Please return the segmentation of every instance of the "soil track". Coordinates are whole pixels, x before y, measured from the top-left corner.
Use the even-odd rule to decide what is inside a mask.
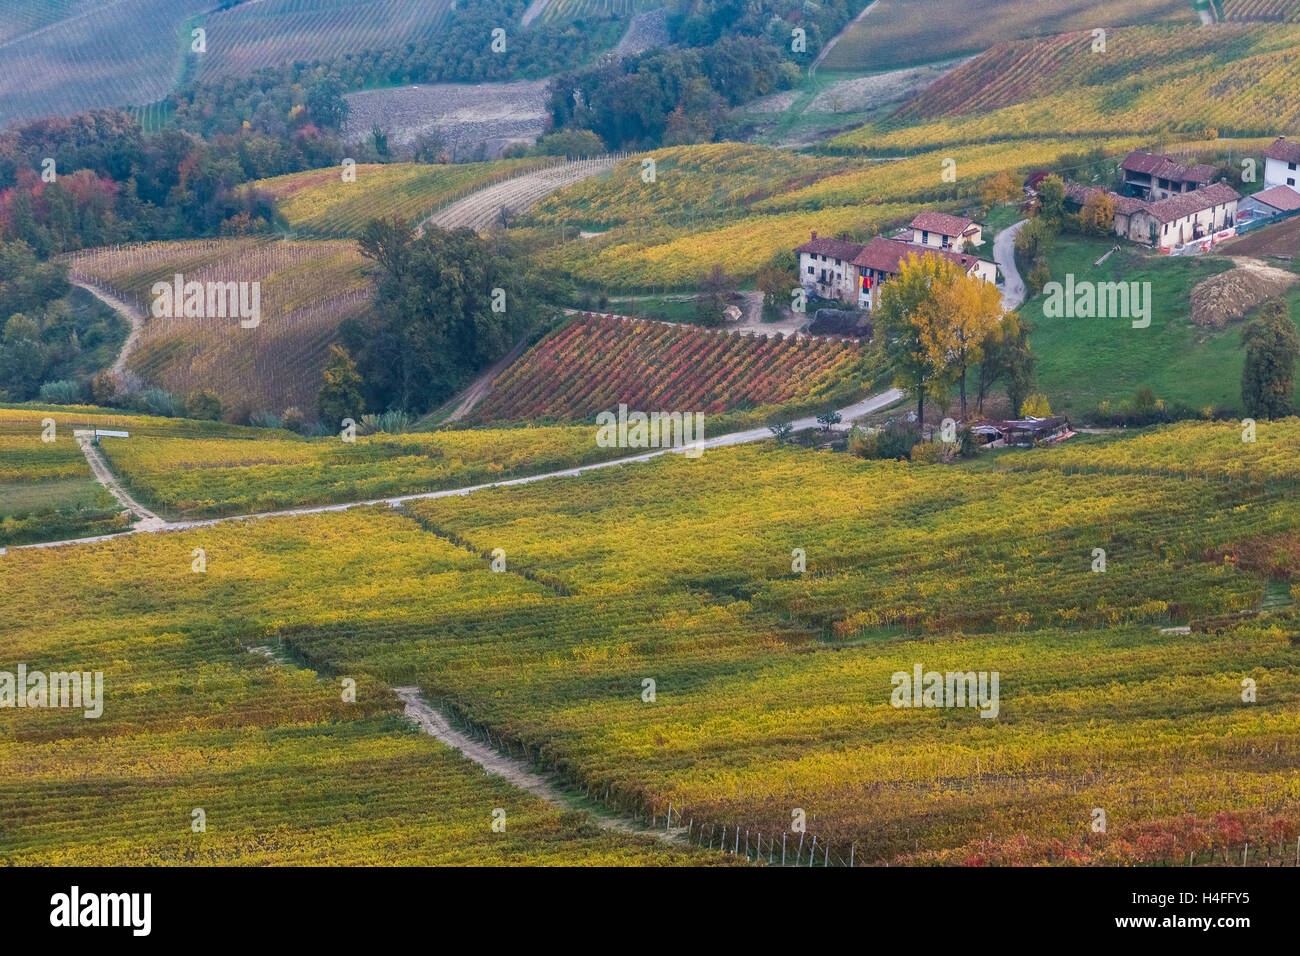
[[[508,179],[480,190],[439,210],[419,225],[416,235],[422,235],[427,226],[432,225],[447,229],[463,227],[484,231],[499,223],[501,210],[505,209],[509,213],[518,213],[526,210],[553,192],[613,168],[617,157],[609,156],[596,159],[574,161]]]

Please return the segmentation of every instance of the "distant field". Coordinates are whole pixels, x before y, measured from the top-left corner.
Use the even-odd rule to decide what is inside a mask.
[[[640,322],[590,315],[577,318],[542,341],[497,378],[489,395],[472,413],[472,420],[482,422],[534,419],[593,421],[599,411],[616,411],[620,403],[632,410],[717,414],[743,409],[797,403],[808,405],[821,401],[826,408],[847,403],[865,391],[872,363],[864,347],[835,340],[752,336],[651,322]]]
[[[206,79],[245,75],[264,67],[273,67],[298,61],[327,60],[343,54],[390,49],[428,39],[444,21],[452,5],[451,0],[297,0],[260,0],[207,14],[203,25],[207,31],[208,51],[200,61],[199,77]]]
[[[277,207],[293,231],[304,234],[334,237],[356,236],[370,219],[396,217],[414,225],[437,209],[468,192],[540,165],[537,159],[449,165],[401,164],[356,166],[356,182],[343,182],[341,168],[314,170],[256,181],[252,186],[270,193],[277,201]]]
[[[822,63],[821,70],[882,70],[941,60],[962,54],[981,51],[1011,39],[1085,29],[1162,21],[1193,23],[1198,21],[1190,0],[1036,0],[1032,4],[1017,0],[878,0],[868,14],[845,32]]]
[[[362,273],[363,260],[354,243],[339,241],[274,241],[235,239],[153,243],[91,250],[70,258],[73,276],[109,288],[150,315],[152,285],[181,273],[187,281],[260,282],[262,317],[257,328],[242,328],[238,319],[148,318],[140,340],[127,365],[129,371],[182,397],[198,387],[216,391],[225,406],[277,414],[294,405],[312,418],[321,372],[341,320],[363,311],[370,299],[370,282]]]
[[[1225,20],[1289,22],[1300,22],[1300,0],[1218,0]]]
[[[1093,53],[1087,33],[1002,45],[960,66],[901,107],[891,121],[862,127],[831,140],[831,146],[912,150],[926,145],[983,143],[992,140],[1054,135],[1078,136],[1083,148],[1102,135],[1133,135],[1171,140],[1213,137],[1270,137],[1300,129],[1300,63],[1293,53],[1300,40],[1300,26],[1225,24],[1213,28],[1137,27],[1112,31],[1105,53]]]
[[[50,114],[64,114],[97,107],[130,106],[153,103],[170,92],[189,54],[189,35],[183,30],[188,19],[212,8],[212,0],[118,0],[114,3],[21,0],[5,3],[0,15],[0,123]]]

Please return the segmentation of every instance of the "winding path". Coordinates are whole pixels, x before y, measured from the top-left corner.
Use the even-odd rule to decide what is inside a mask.
[[[527,484],[550,479],[575,476],[595,470],[648,461],[666,454],[679,454],[689,451],[714,449],[755,442],[772,437],[769,427],[715,436],[687,448],[660,449],[636,455],[546,473],[465,487],[335,504],[310,506],[268,512],[186,521],[165,521],[142,507],[123,490],[100,457],[100,463],[113,485],[105,484],[127,508],[143,519],[127,534],[185,530],[232,522],[346,511],[354,508],[384,505],[395,508],[408,501],[464,496],[489,489]],[[893,388],[838,410],[842,420],[839,430],[847,429],[853,420],[895,404],[905,396],[899,389]],[[61,547],[109,540],[123,535],[102,536],[11,546],[9,550]],[[819,427],[815,415],[790,422],[796,431]]]
[[[122,486],[111,470],[94,442],[94,432],[89,430],[75,430],[73,434],[87,461],[97,481],[109,491],[124,509],[137,519],[132,531],[154,531],[161,530],[167,525],[166,521],[137,502]]]
[[[111,292],[89,282],[70,277],[69,282],[73,285],[86,291],[127,320],[130,326],[129,334],[111,367],[112,372],[119,375],[124,372],[127,360],[137,344],[144,325],[144,318],[135,307]]]
[[[1015,240],[1018,232],[1029,220],[1024,218],[996,234],[994,241],[994,261],[1004,276],[1003,297],[1003,308],[1008,311],[1018,308],[1024,302],[1026,291],[1023,280],[1018,271],[1015,259]]]

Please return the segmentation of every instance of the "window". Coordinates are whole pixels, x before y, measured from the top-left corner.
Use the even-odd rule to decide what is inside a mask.
[[[810,275],[814,274],[815,270],[815,268],[813,265],[809,265],[807,270]]]
[[[1294,177],[1289,177],[1287,180],[1287,185],[1293,187],[1296,185],[1296,181]]]
[[[928,244],[928,230],[922,230],[922,236],[921,240],[922,244]]]
[[[1297,170],[1297,164],[1293,162],[1288,163],[1288,170],[1293,171]]]

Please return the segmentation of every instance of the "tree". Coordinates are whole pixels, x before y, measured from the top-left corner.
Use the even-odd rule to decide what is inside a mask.
[[[364,409],[364,402],[362,394],[362,379],[353,360],[347,351],[336,345],[331,345],[329,359],[323,371],[323,383],[317,397],[317,408],[321,421],[330,425],[339,425],[345,417],[359,419]]]
[[[916,397],[918,422],[923,425],[925,395],[941,400],[955,381],[960,386],[963,418],[966,414],[966,377],[969,367],[981,360],[985,341],[995,332],[1002,318],[1001,296],[994,285],[967,274],[952,261],[929,254],[908,256],[897,277],[883,284],[876,316],[878,334],[895,369],[895,383]]]
[[[985,343],[977,381],[977,408],[982,414],[985,399],[999,381],[1004,382],[1012,414],[1021,407],[1033,383],[1036,358],[1030,349],[1027,325],[1015,311],[1005,314],[997,330]]]
[[[12,400],[25,401],[35,397],[43,380],[49,361],[49,352],[41,341],[39,327],[36,322],[19,312],[10,317],[4,325],[3,336],[0,340],[0,388],[6,391]]]
[[[1002,203],[1013,202],[1021,198],[1023,194],[1023,182],[1019,181],[1010,171],[1003,170],[984,182],[980,188],[981,201],[987,206],[993,206]]]
[[[350,106],[344,95],[344,88],[337,78],[329,77],[315,84],[308,93],[305,102],[312,118],[318,126],[334,129],[341,129],[349,114]]]
[[[817,416],[816,419],[823,433],[828,433],[834,425],[842,423],[842,417],[838,411],[831,409]]]
[[[701,324],[712,326],[721,324],[725,318],[725,311],[736,288],[736,281],[720,265],[716,265],[700,279],[701,292],[696,301],[697,316]]]
[[[1115,213],[1114,202],[1106,192],[1099,190],[1090,195],[1084,203],[1080,212],[1080,224],[1083,231],[1088,234],[1103,236],[1109,234],[1114,229],[1114,217]]]
[[[218,395],[208,390],[197,390],[190,392],[185,401],[185,412],[188,418],[204,420],[219,420],[222,412],[222,404]]]
[[[932,284],[929,296],[920,309],[929,314],[923,326],[922,341],[936,364],[945,366],[958,383],[962,421],[967,417],[967,375],[970,367],[983,361],[985,341],[996,334],[1003,317],[1001,294],[994,284],[955,269],[941,281]]]
[[[1300,339],[1285,300],[1273,299],[1262,304],[1257,315],[1243,330],[1243,343],[1246,355],[1242,378],[1242,397],[1246,412],[1251,417],[1273,419],[1290,415],[1295,384],[1295,366],[1300,353]]]
[[[1020,408],[1021,417],[1045,418],[1050,417],[1052,413],[1049,401],[1046,396],[1041,393],[1034,393],[1027,398]]]
[[[1063,180],[1058,176],[1054,174],[1045,178],[1039,183],[1037,199],[1035,210],[1037,215],[1050,224],[1054,231],[1059,229],[1066,215],[1065,204],[1065,189]]]
[[[933,284],[958,271],[952,262],[932,255],[918,256],[910,253],[897,276],[882,285],[879,305],[875,311],[877,339],[882,342],[885,355],[895,370],[894,384],[912,395],[917,403],[918,428],[923,426],[925,397],[928,393],[937,394],[941,386],[946,393],[947,383],[943,377],[946,370],[944,363],[937,363],[926,345],[924,324],[932,319],[932,314],[922,308],[929,298]]]

